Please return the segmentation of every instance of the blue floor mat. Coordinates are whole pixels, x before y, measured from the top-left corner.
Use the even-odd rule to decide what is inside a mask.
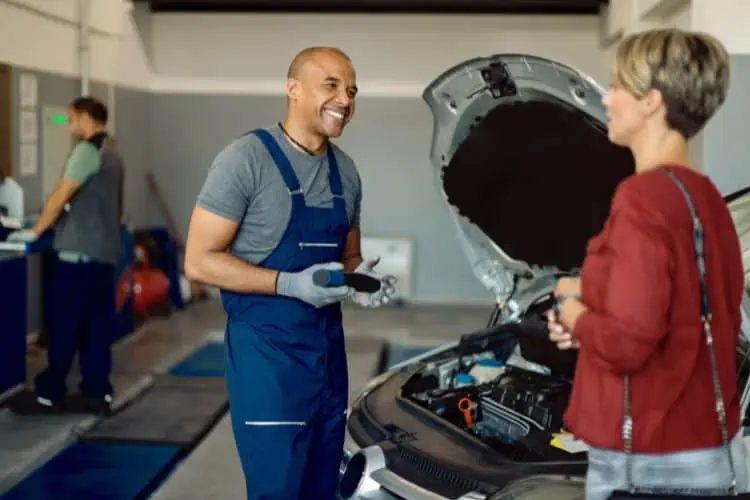
[[[224,346],[223,342],[210,342],[199,348],[186,358],[171,368],[169,372],[172,376],[195,377],[224,377]]]
[[[53,458],[2,496],[0,500],[41,500],[45,499],[66,500],[131,500],[147,498],[153,488],[180,458],[180,450],[179,446],[161,445],[147,445],[75,443]]]

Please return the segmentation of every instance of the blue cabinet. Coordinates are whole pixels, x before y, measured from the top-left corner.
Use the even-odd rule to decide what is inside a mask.
[[[0,394],[25,382],[26,374],[26,342],[27,280],[26,259],[22,254],[0,254]]]

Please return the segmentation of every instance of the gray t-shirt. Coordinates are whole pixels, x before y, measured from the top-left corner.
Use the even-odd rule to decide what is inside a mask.
[[[241,223],[231,247],[231,253],[251,263],[258,264],[274,250],[280,241],[290,219],[292,205],[290,196],[280,172],[266,147],[255,134],[247,134],[232,141],[217,155],[209,169],[206,180],[198,196],[198,204],[205,209],[225,218]],[[305,197],[305,201],[308,206],[329,208],[333,206],[333,197],[330,189],[328,160],[324,151],[321,155],[311,156],[298,150],[291,145],[278,125],[267,128],[291,163]],[[362,194],[361,181],[353,160],[335,145],[331,145],[334,149],[340,174],[347,214],[351,227],[359,227]]]

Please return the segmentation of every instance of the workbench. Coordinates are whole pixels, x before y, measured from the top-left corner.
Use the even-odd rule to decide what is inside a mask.
[[[24,253],[8,251],[0,251],[0,307],[2,311],[0,318],[0,396],[19,385],[24,383],[26,376],[26,371],[27,303],[27,259]]]
[[[27,326],[28,292],[28,256],[51,250],[53,234],[49,231],[32,244],[0,242],[0,385],[0,400],[7,393],[25,383],[26,377],[26,355],[28,330]]]
[[[0,241],[0,401],[10,391],[25,383],[26,377],[26,358],[28,327],[27,317],[28,311],[29,273],[29,257],[39,254],[53,251],[54,232],[50,230],[34,242],[30,244],[15,242]],[[127,287],[123,302],[117,312],[117,322],[112,341],[114,342],[133,332],[132,293],[131,287]],[[132,269],[133,257],[133,244],[130,232],[124,224],[121,228],[122,249],[115,276],[118,281]],[[41,276],[33,277],[39,279],[37,286],[42,296],[42,309],[38,312],[43,313],[45,300],[55,300],[45,291],[47,278],[46,265],[42,264]],[[54,254],[50,252],[51,259],[57,259]]]

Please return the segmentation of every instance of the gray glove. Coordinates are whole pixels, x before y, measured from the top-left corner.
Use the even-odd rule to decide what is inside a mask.
[[[324,269],[332,271],[343,271],[343,264],[336,262],[330,263],[316,264],[302,271],[295,273],[280,272],[277,279],[276,290],[277,295],[281,295],[298,299],[302,301],[310,304],[317,308],[339,302],[347,298],[351,294],[352,289],[346,286],[336,287],[324,287],[317,285],[313,282],[313,275],[317,270]]]
[[[37,235],[30,229],[23,229],[12,232],[7,236],[6,241],[21,242],[32,242],[37,239]]]
[[[376,308],[387,304],[391,301],[395,291],[395,285],[398,279],[392,275],[382,275],[373,271],[374,267],[380,262],[380,256],[374,259],[362,262],[355,270],[356,273],[365,274],[381,281],[381,286],[380,290],[374,293],[358,292],[353,293],[352,298],[353,302],[363,307],[370,308]]]

